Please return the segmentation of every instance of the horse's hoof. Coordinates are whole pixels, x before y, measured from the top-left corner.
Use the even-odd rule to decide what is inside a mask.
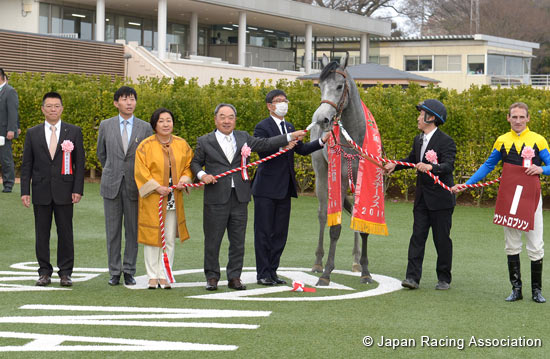
[[[360,283],[365,284],[369,284],[373,282],[373,280],[371,276],[369,275],[367,276],[361,276]]]
[[[319,273],[323,272],[323,268],[322,265],[316,264],[312,267],[312,272],[315,273]]]
[[[362,270],[362,268],[360,264],[356,263],[355,262],[352,266],[352,272],[361,272]]]
[[[316,286],[329,286],[330,284],[330,279],[325,279],[327,278],[320,277],[317,283],[316,282]]]

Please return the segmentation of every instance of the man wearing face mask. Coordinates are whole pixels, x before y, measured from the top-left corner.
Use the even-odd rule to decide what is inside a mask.
[[[293,149],[271,160],[259,165],[252,183],[252,193],[254,197],[254,239],[257,274],[257,283],[263,285],[285,284],[286,281],[277,276],[277,271],[281,256],[287,241],[288,230],[291,207],[291,197],[297,197],[297,189],[294,166],[294,152],[303,155],[307,155],[323,147],[328,138],[328,132],[323,138],[308,143],[296,142],[288,145]],[[295,131],[294,125],[284,120],[288,110],[288,100],[284,91],[276,89],[269,92],[266,97],[266,103],[270,116],[256,125],[254,133],[255,137],[267,138],[277,136]],[[271,155],[278,150],[267,152],[259,152],[260,158]]]

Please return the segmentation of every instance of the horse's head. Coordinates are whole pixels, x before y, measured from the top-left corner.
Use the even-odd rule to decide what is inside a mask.
[[[339,117],[347,106],[349,102],[349,75],[345,69],[347,65],[348,57],[346,53],[341,59],[339,63],[335,61],[330,62],[327,56],[323,54],[322,63],[322,71],[320,75],[321,103],[313,115],[312,122],[320,127],[322,131],[329,131],[335,117]]]

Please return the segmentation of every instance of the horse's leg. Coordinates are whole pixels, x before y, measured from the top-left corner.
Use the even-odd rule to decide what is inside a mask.
[[[322,151],[317,151],[312,154],[312,162],[315,172],[315,181],[316,183],[315,190],[319,205],[318,210],[319,231],[318,244],[315,253],[316,258],[311,272],[320,273],[323,271],[323,266],[322,262],[324,255],[324,231],[327,221],[328,193],[328,165],[323,155]]]
[[[315,253],[316,258],[314,264],[312,268],[312,272],[317,273],[321,273],[323,270],[322,260],[324,255],[324,244],[323,246],[324,238],[324,230],[326,225],[327,219],[327,210],[326,206],[321,206],[321,200],[319,197],[319,208],[318,212],[319,228],[319,233],[318,244]]]
[[[361,256],[360,260],[361,268],[361,278],[360,282],[368,284],[373,282],[372,277],[368,269],[368,257],[367,252],[368,238],[368,234],[366,233],[361,233],[362,245]]]
[[[319,286],[328,286],[330,283],[330,276],[335,266],[335,261],[334,263],[337,242],[339,238],[341,231],[341,225],[330,226],[330,246],[328,255],[324,271],[322,275],[316,285]]]
[[[353,259],[352,272],[361,272],[360,257],[361,259],[361,252],[359,248],[359,235],[356,231],[354,234],[354,244],[352,253]]]

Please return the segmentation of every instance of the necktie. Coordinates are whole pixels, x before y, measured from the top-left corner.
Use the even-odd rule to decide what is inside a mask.
[[[232,142],[231,136],[227,135],[225,137],[226,142],[225,147],[225,153],[230,163],[232,162],[234,155],[234,150]]]
[[[54,125],[50,125],[51,133],[49,148],[49,150],[52,160],[54,157],[56,152],[57,144],[56,128]]]
[[[421,154],[420,161],[421,163],[424,157],[424,154],[426,150],[428,142],[427,139],[427,137],[424,133],[422,137]]]
[[[127,124],[127,120],[123,120],[123,126],[122,139],[123,149],[125,154],[126,154],[128,147],[128,139]]]
[[[280,124],[281,129],[282,133],[282,134],[286,134],[286,130],[284,125],[284,121],[281,121]]]

